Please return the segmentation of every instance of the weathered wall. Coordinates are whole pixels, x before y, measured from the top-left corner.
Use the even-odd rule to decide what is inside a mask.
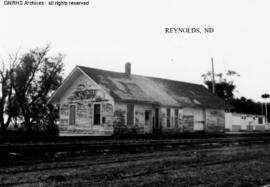
[[[160,110],[160,114],[162,125],[162,129],[172,129],[176,128],[177,125],[179,128],[179,121],[178,119],[176,123],[176,121],[175,117],[177,116],[175,115],[179,115],[179,112],[178,113],[178,114],[175,113],[175,108],[166,108],[162,107]],[[182,118],[181,114],[180,116],[180,120]],[[180,109],[178,109],[178,111],[182,110]],[[176,124],[178,122],[178,125]],[[168,113],[169,111],[169,115]],[[178,118],[179,120],[179,116]]]
[[[205,129],[206,131],[215,132],[220,132],[224,131],[225,127],[225,111],[220,109],[206,109],[205,113],[206,115],[206,125]]]
[[[125,103],[121,103],[117,102],[115,104],[114,119],[114,124],[120,126],[126,126],[127,124],[127,105]]]
[[[114,115],[113,110],[114,102],[112,98],[101,89],[91,80],[87,77],[85,75],[81,74],[70,86],[68,90],[64,93],[60,100],[60,132],[66,131],[72,133],[77,133],[75,132],[82,133],[109,133],[113,131],[113,121]],[[102,120],[101,125],[93,125],[93,111],[95,103],[101,104],[101,112]],[[69,109],[70,105],[75,105],[76,111],[75,125],[69,125]]]
[[[167,108],[162,108],[161,110],[161,114],[162,128],[163,132],[168,133],[190,132],[197,131],[205,130],[208,131],[223,131],[225,127],[225,123],[224,110],[209,109],[197,108],[188,108],[178,109],[178,125],[176,128],[175,123],[175,109],[171,108],[170,114],[171,113],[170,125],[168,128],[167,122],[168,124],[167,113]]]
[[[134,122],[132,126],[128,125],[127,124],[127,104],[125,103],[121,103],[117,102],[115,103],[114,120],[114,124],[116,128],[122,128],[122,131],[127,131],[132,130],[137,132],[134,133],[150,133],[152,132],[153,124],[154,112],[154,108],[150,105],[134,104]],[[146,124],[145,119],[145,111],[150,111],[151,115],[150,118],[150,123],[148,124]],[[123,132],[121,133],[125,133],[127,132]]]
[[[164,134],[175,134],[180,133],[184,131],[184,127],[183,114],[183,109],[181,108],[174,108],[166,107],[168,108],[163,107],[161,108],[160,109],[160,118],[162,130],[163,135]]]
[[[232,113],[225,113],[225,129],[228,130],[232,130],[232,126],[233,122]]]
[[[204,130],[205,119],[204,114],[205,116],[205,112],[204,109],[200,108],[184,108],[183,111],[184,126],[187,131],[193,131]],[[193,120],[193,125],[192,123]]]
[[[134,116],[135,122],[135,126],[137,126],[141,132],[142,133],[152,133],[154,120],[155,114],[155,108],[153,106],[149,105],[137,105],[139,104],[135,105],[134,110],[135,115]],[[149,118],[147,122],[146,123],[145,116],[145,112],[148,111],[149,111]]]
[[[168,116],[167,114],[168,108],[163,108],[162,107],[161,112],[162,129],[164,133],[172,133],[189,132],[201,130],[204,130],[205,116],[204,116],[205,111],[203,109],[195,108],[177,108],[178,110],[178,114],[174,113],[177,112],[174,108],[170,108],[170,124],[168,127]]]

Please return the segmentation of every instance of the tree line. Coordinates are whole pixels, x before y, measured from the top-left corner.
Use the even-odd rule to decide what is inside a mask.
[[[55,130],[56,126],[55,123],[58,113],[52,105],[47,105],[47,101],[52,94],[59,86],[62,83],[64,66],[63,61],[63,55],[59,54],[55,56],[49,56],[48,53],[50,49],[50,45],[45,47],[33,49],[24,54],[20,55],[18,53],[9,55],[9,57],[5,60],[1,57],[0,68],[0,120],[1,132],[6,131],[11,124],[20,126],[29,131],[36,129]]]
[[[232,107],[231,112],[241,113],[254,114],[265,114],[265,109],[262,102],[256,102],[251,99],[247,98],[243,96],[239,97],[236,97],[234,93],[236,90],[236,86],[234,82],[235,79],[240,76],[237,72],[232,70],[228,70],[225,74],[221,73],[215,74],[215,93],[221,98],[228,102],[229,102]],[[202,75],[204,82],[208,89],[212,92],[212,72],[208,71],[210,72],[207,72]],[[267,104],[267,110],[269,110],[269,106]]]

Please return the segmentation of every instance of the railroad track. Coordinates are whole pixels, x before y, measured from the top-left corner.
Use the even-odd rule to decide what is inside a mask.
[[[235,147],[219,148],[193,149],[186,151],[181,149],[176,151],[144,153],[140,154],[107,155],[102,157],[98,156],[84,157],[78,157],[71,159],[64,159],[59,161],[47,162],[39,164],[32,163],[31,165],[21,165],[18,167],[14,167],[0,168],[0,176],[2,175],[4,179],[10,177],[10,180],[3,180],[3,184],[7,186],[12,186],[16,185],[21,186],[33,185],[37,186],[43,182],[54,179],[64,184],[70,182],[66,178],[71,179],[82,177],[87,184],[99,184],[100,181],[106,180],[107,182],[111,182],[125,179],[126,180],[141,180],[140,177],[149,177],[169,173],[179,173],[184,174],[185,168],[191,168],[214,167],[220,165],[224,165],[232,163],[247,162],[251,161],[258,156],[254,151],[263,151],[264,147],[257,146],[251,150],[245,150],[245,146]],[[263,157],[268,158],[269,154],[265,151]],[[249,156],[245,153],[251,152]],[[237,151],[237,155],[233,154]]]
[[[61,142],[43,142],[17,143],[8,143],[0,144],[0,154],[11,153],[33,154],[38,152],[41,153],[45,153],[66,151],[89,150],[94,151],[110,149],[129,149],[151,147],[174,146],[186,145],[188,146],[213,145],[217,145],[232,144],[236,143],[240,144],[269,143],[270,141],[270,136],[260,136],[258,137],[254,136],[249,137],[233,137],[211,138],[207,138],[185,139],[140,139],[122,140],[124,139],[118,140],[116,139],[83,141]]]
[[[106,184],[123,184],[123,180],[134,183],[143,181],[151,181],[155,175],[159,177],[156,179],[161,181],[165,178],[172,177],[169,181],[179,180],[179,184],[185,186],[192,181],[196,184],[200,184],[209,182],[207,173],[213,173],[214,170],[216,175],[220,175],[219,179],[230,173],[230,177],[233,172],[226,172],[232,165],[242,172],[250,171],[256,164],[265,163],[260,165],[264,170],[268,165],[269,155],[270,135],[252,136],[232,136],[189,138],[157,138],[123,139],[112,138],[70,139],[66,138],[63,142],[61,138],[56,141],[44,141],[10,142],[0,143],[0,182],[2,186],[38,186],[42,185],[49,186],[56,184],[60,186],[70,185],[71,180],[74,186],[78,185],[93,186],[97,185],[104,186],[110,186]],[[267,184],[269,178],[266,170],[263,180],[259,184]],[[243,173],[235,178],[248,175]],[[213,184],[220,182],[215,178]],[[260,169],[254,169],[256,175]],[[247,169],[240,170],[244,165]],[[202,174],[206,175],[198,180]],[[219,168],[225,168],[224,172]],[[199,174],[195,174],[198,170]]]

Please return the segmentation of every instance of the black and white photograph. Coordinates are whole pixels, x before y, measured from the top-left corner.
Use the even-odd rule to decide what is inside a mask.
[[[33,187],[78,186],[127,187],[143,186],[212,187],[270,187],[270,72],[270,0],[238,0],[115,0],[0,0],[0,186]]]

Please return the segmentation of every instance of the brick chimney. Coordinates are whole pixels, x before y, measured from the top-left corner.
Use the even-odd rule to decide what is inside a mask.
[[[125,74],[128,76],[132,75],[131,74],[131,63],[127,62],[125,65]]]

